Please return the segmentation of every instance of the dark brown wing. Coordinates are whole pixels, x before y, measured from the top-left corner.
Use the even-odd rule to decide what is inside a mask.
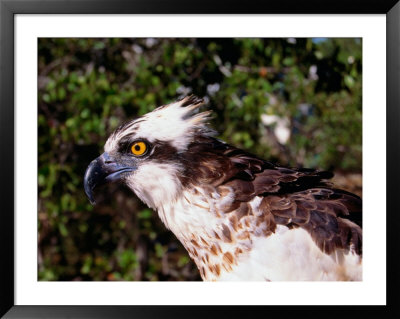
[[[329,254],[333,252],[338,248],[348,250],[352,249],[358,256],[362,254],[361,208],[361,199],[355,195],[335,189],[319,188],[313,188],[295,193],[276,196],[274,195],[264,197],[261,203],[261,208],[266,214],[271,213],[274,217],[275,224],[285,225],[289,227],[301,227],[307,231],[321,250]]]
[[[249,195],[257,195],[273,193],[287,193],[307,189],[314,186],[326,186],[326,180],[334,176],[331,172],[300,168],[292,169],[282,167],[258,158],[251,154],[215,139],[210,137],[199,136],[196,141],[190,145],[187,151],[180,155],[180,161],[184,163],[187,169],[183,178],[183,183],[206,183],[215,186],[217,186],[231,182],[231,186],[235,187],[235,183],[241,183],[238,187],[248,189]]]
[[[239,220],[250,213],[247,204],[256,196],[263,196],[260,207],[264,215],[253,218],[259,218],[268,223],[271,234],[275,229],[276,225],[285,225],[291,228],[301,227],[307,231],[321,250],[329,254],[338,248],[348,250],[352,249],[358,254],[362,255],[362,234],[361,230],[362,216],[362,203],[360,198],[353,194],[333,188],[326,180],[333,176],[332,172],[319,171],[312,169],[284,168],[258,158],[253,155],[212,138],[199,137],[198,141],[190,146],[182,159],[188,168],[183,182],[192,184],[213,185],[223,197],[228,190],[233,190],[235,194],[234,200],[224,207],[224,213],[235,212]]]

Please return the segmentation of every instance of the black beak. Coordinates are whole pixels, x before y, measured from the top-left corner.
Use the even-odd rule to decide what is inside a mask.
[[[101,185],[109,181],[114,181],[120,179],[122,173],[126,172],[130,172],[134,170],[134,168],[120,165],[106,152],[91,162],[86,170],[84,178],[84,186],[85,192],[89,199],[89,200],[93,206],[95,203],[93,192],[96,187]]]

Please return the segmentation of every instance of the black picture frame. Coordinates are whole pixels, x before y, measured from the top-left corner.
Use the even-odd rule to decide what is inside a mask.
[[[395,229],[399,224],[399,206],[396,196],[398,192],[395,186],[399,176],[398,164],[400,160],[398,137],[400,136],[400,91],[399,87],[400,79],[400,3],[396,0],[326,0],[322,1],[308,0],[255,1],[251,0],[225,2],[212,0],[193,1],[175,0],[166,1],[158,0],[135,0],[131,1],[117,0],[54,0],[50,1],[28,0],[0,0],[0,182],[0,275],[0,315],[6,318],[134,318],[182,317],[201,318],[212,316],[225,317],[246,317],[251,315],[311,317],[316,316],[348,318],[365,315],[383,318],[400,317],[397,288],[399,284],[399,258],[398,248],[399,236]],[[116,14],[120,13],[149,14],[229,14],[233,13],[260,14],[305,14],[385,14],[387,23],[386,35],[387,45],[387,106],[386,130],[387,198],[387,306],[237,306],[233,307],[221,306],[31,306],[15,305],[14,270],[14,180],[15,173],[14,159],[14,18],[16,14],[40,14]],[[381,170],[377,162],[377,174],[384,174]],[[377,106],[377,111],[385,106]]]

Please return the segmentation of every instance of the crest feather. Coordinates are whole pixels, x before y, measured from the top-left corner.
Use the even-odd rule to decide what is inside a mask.
[[[150,142],[159,141],[169,142],[179,151],[184,151],[193,140],[195,136],[199,134],[209,136],[215,135],[215,132],[206,125],[210,119],[211,111],[207,111],[198,113],[198,109],[204,104],[204,100],[193,95],[189,95],[178,101],[165,105],[161,106],[139,118],[128,123],[116,131],[106,144],[105,148],[110,149],[116,145],[117,140],[130,135],[134,139],[145,139]]]
[[[198,109],[205,104],[203,99],[199,98],[194,95],[189,95],[175,102],[165,105],[159,107],[150,113],[160,113],[159,117],[160,116],[171,117],[175,116],[187,121],[191,122],[195,125],[207,122],[210,118],[211,111],[207,111],[199,113],[197,113]]]

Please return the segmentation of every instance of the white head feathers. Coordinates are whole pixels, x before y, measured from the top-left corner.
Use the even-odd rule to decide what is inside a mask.
[[[122,138],[131,135],[136,139],[145,139],[151,143],[158,140],[159,141],[168,142],[180,152],[185,150],[193,138],[195,133],[200,132],[207,135],[212,135],[214,132],[205,125],[210,118],[211,111],[208,111],[196,114],[197,109],[203,104],[203,100],[193,96],[187,96],[181,100],[170,104],[161,106],[149,113],[124,125],[115,131],[106,142],[104,150],[108,152],[115,148],[117,142]]]

